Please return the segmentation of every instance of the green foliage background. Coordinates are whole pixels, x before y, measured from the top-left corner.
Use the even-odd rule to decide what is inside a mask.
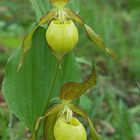
[[[81,98],[80,102],[80,106],[87,111],[89,115],[96,124],[98,130],[102,135],[104,140],[117,140],[121,139],[126,140],[140,140],[140,90],[139,84],[140,80],[140,67],[139,63],[140,57],[140,18],[140,4],[139,0],[120,0],[116,1],[110,0],[80,0],[79,7],[80,15],[84,18],[85,22],[91,26],[98,33],[102,36],[106,45],[117,52],[120,60],[116,61],[113,60],[98,49],[92,45],[85,35],[84,31],[80,29],[80,39],[75,52],[77,60],[82,67],[83,79],[89,74],[91,67],[91,60],[94,59],[98,75],[98,80],[96,88],[94,88]],[[5,62],[14,49],[20,45],[24,35],[26,27],[28,27],[31,23],[35,21],[35,15],[28,0],[25,0],[21,2],[17,0],[4,0],[0,2],[0,78],[2,82]],[[5,108],[4,102],[1,98],[1,90],[0,93],[0,139],[5,140],[25,140],[28,136],[28,131],[24,129],[23,125],[16,118],[12,116],[6,106]],[[12,126],[7,124],[11,123],[12,123]]]

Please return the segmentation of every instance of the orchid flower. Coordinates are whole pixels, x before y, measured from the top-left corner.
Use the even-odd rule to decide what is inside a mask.
[[[88,37],[96,46],[100,48],[113,57],[116,57],[116,55],[112,49],[106,47],[102,39],[99,35],[95,33],[96,32],[90,28],[92,27],[90,27],[84,23],[83,19],[76,13],[70,9],[66,7],[66,4],[70,1],[68,0],[50,0],[50,1],[54,8],[47,12],[47,14],[43,16],[30,32],[26,35],[22,44],[22,51],[20,60],[19,64],[18,69],[22,66],[24,59],[25,53],[29,51],[29,50],[32,46],[32,37],[36,29],[40,26],[41,26],[46,29],[46,39],[49,46],[52,51],[52,52],[56,57],[59,62],[61,62],[61,61],[65,54],[66,54],[73,49],[78,41],[78,31],[76,26],[75,23],[76,22],[82,25],[84,28]],[[42,25],[48,25],[47,28],[44,26]]]

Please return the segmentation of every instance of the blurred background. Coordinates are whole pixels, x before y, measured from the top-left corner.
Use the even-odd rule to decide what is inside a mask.
[[[97,79],[97,86],[95,87],[80,99],[80,105],[89,115],[96,124],[96,127],[103,137],[103,140],[140,140],[140,0],[116,0],[118,1],[110,0],[80,0],[79,7],[80,14],[87,24],[91,26],[96,32],[102,36],[107,47],[111,48],[118,54],[119,60],[113,60],[99,49],[92,45],[90,41],[88,40],[84,31],[79,26],[80,38],[76,49],[74,50],[77,57],[77,62],[81,65],[82,71],[83,79],[90,73],[92,59],[94,60],[96,67],[98,76]],[[0,0],[0,140],[27,140],[29,135],[28,131],[21,122],[18,121],[16,117],[13,116],[11,112],[7,107],[2,96],[1,87],[6,63],[8,58],[15,49],[21,45],[26,29],[31,23],[35,21],[35,15],[30,3],[29,0],[22,0],[22,2],[18,0]]]

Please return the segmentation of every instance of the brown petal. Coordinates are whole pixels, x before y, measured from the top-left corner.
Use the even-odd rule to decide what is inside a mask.
[[[89,77],[86,81],[79,83],[73,82],[69,82],[64,85],[61,89],[61,93],[60,98],[64,100],[73,100],[79,97],[90,88],[95,85],[96,85],[96,71],[94,66],[93,64],[93,68],[91,73]]]

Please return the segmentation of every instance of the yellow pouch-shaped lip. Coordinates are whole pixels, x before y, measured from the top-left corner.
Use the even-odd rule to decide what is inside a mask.
[[[62,23],[58,20],[53,20],[50,24],[46,32],[46,38],[49,45],[52,49],[54,51],[60,53],[64,53],[64,54],[68,52],[73,49],[76,45],[78,41],[78,31],[74,23],[70,20],[66,21]]]
[[[70,121],[68,123],[67,120],[63,117],[59,117],[55,124],[54,129],[54,135],[56,140],[87,140],[87,136],[86,131],[84,127],[81,122],[77,119],[73,117],[72,117]]]

